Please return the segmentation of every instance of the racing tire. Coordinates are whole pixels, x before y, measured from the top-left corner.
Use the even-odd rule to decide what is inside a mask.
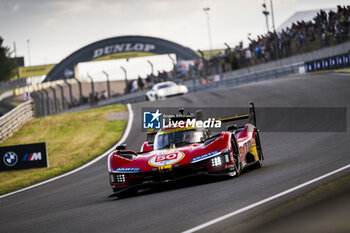
[[[258,160],[256,164],[256,168],[261,168],[263,166],[263,162],[264,158],[262,150],[261,143],[258,131],[257,130],[256,128],[255,130],[255,134],[254,132],[255,136],[256,146],[258,156]]]
[[[242,165],[238,158],[239,156],[239,152],[236,141],[231,141],[231,147],[232,147],[234,152],[233,153],[234,171],[229,174],[231,176],[237,176],[237,178],[240,174],[242,170]]]
[[[240,176],[240,174],[242,170],[242,166],[240,161],[238,161],[238,155],[236,154],[232,157],[234,157],[234,165],[235,163],[234,167],[236,175],[236,177]]]

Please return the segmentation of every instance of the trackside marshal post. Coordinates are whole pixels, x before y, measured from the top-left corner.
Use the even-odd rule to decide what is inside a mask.
[[[13,170],[18,170],[22,169],[35,168],[47,167],[49,166],[46,148],[46,143],[35,143],[33,144],[18,145],[12,146],[0,147],[0,171]]]

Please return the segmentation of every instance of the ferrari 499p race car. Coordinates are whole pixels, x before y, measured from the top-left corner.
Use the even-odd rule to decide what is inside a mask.
[[[121,145],[108,156],[108,171],[110,184],[114,192],[111,196],[117,196],[123,192],[132,190],[134,191],[158,184],[172,182],[195,176],[215,176],[219,175],[234,176],[239,176],[242,170],[247,167],[253,165],[260,168],[264,159],[258,131],[256,127],[256,122],[254,105],[251,101],[249,104],[249,114],[217,119],[217,121],[228,122],[247,119],[249,122],[242,126],[232,125],[227,126],[227,130],[215,135],[211,135],[209,128],[186,127],[167,127],[147,134],[147,141],[142,144],[141,153],[126,149],[126,145]],[[203,113],[197,111],[196,118],[203,118]]]

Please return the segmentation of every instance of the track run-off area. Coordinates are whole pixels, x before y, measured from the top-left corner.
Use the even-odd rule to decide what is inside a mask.
[[[265,159],[263,169],[249,169],[239,177],[195,184],[191,186],[177,187],[150,191],[127,198],[108,198],[112,191],[109,185],[107,169],[107,158],[104,154],[98,159],[83,168],[50,182],[0,198],[0,232],[176,232],[193,231],[221,232],[243,222],[247,222],[259,215],[334,179],[350,174],[350,155],[349,113],[350,105],[350,75],[340,75],[327,73],[290,76],[285,78],[260,82],[239,86],[196,93],[154,102],[143,102],[132,105],[133,121],[124,138],[128,148],[138,151],[145,138],[145,133],[141,132],[142,108],[147,107],[157,108],[166,107],[247,107],[247,103],[252,99],[256,107],[306,107],[338,107],[347,108],[347,128],[342,132],[261,132],[261,141]],[[282,127],[285,121],[281,120],[281,116],[276,115],[270,119],[275,128]],[[259,114],[256,121],[259,128]]]

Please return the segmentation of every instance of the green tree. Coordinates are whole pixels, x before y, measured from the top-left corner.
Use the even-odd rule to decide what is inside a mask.
[[[4,38],[0,37],[0,81],[5,81],[10,79],[11,77],[12,70],[16,68],[16,64],[15,64],[14,60],[9,57],[9,48],[7,47],[3,47],[3,39]]]

